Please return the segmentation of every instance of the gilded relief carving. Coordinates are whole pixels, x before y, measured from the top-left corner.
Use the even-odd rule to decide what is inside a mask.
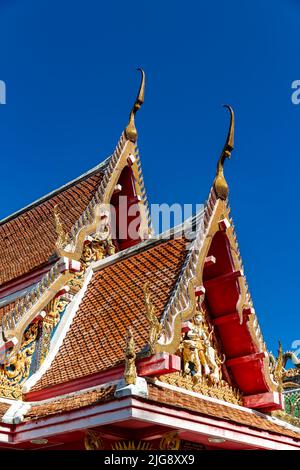
[[[159,380],[163,382],[216,398],[237,404],[242,404],[242,398],[240,392],[232,387],[224,378],[222,367],[225,361],[225,356],[221,354],[216,340],[213,327],[211,326],[206,313],[202,308],[202,302],[198,300],[195,314],[191,321],[183,324],[181,340],[177,353],[181,357],[182,370],[178,372],[161,376]]]

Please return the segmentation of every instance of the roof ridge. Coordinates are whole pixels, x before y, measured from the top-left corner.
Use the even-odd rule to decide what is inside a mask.
[[[106,159],[91,169],[82,174],[76,178],[63,185],[58,188],[53,190],[40,198],[37,199],[31,203],[16,211],[4,218],[0,220],[0,226],[12,220],[21,215],[29,210],[34,208],[50,199],[56,195],[68,189],[87,178],[106,166],[111,156],[108,156]]]

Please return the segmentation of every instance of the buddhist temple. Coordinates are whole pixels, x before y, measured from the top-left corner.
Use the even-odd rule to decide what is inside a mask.
[[[215,159],[217,169],[207,187],[207,201],[203,201],[203,209],[180,225],[160,234],[154,234],[138,148],[137,113],[144,102],[145,74],[141,69],[141,84],[127,123],[112,154],[98,166],[0,222],[0,316],[1,324],[0,353],[0,449],[69,450],[219,450],[300,450],[300,368],[285,370],[287,359],[292,359],[297,367],[297,358],[280,352],[276,358],[267,350],[247,283],[229,204],[229,189],[224,172],[225,161],[230,158],[234,147],[234,111],[226,105],[229,118],[229,130],[223,149]]]

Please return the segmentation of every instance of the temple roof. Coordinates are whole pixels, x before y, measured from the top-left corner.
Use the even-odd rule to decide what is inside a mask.
[[[280,383],[272,370],[245,276],[228,201],[228,188],[223,169],[225,159],[229,158],[233,149],[234,115],[230,106],[230,124],[227,139],[217,165],[217,172],[206,202],[198,214],[178,227],[156,237],[151,232],[148,206],[137,145],[137,133],[133,119],[144,100],[144,71],[139,93],[131,112],[128,126],[122,134],[112,155],[94,169],[0,222],[0,264],[3,268],[0,274],[0,316],[2,327],[0,379],[0,414],[6,414],[5,423],[18,424],[13,418],[28,421],[44,419],[113,401],[117,407],[124,388],[128,397],[131,393],[131,385],[139,391],[131,394],[137,399],[164,408],[170,407],[221,421],[230,421],[236,425],[299,439],[299,432],[253,409],[267,413],[283,408]],[[120,235],[120,225],[112,228],[112,208],[122,214],[131,208],[132,203],[137,209],[137,238],[129,236],[130,218],[126,222],[126,242]],[[20,401],[8,411],[6,399]],[[122,195],[128,196],[126,210],[120,205]],[[147,391],[140,393],[137,383],[143,383]]]
[[[6,267],[0,271],[0,286],[5,283],[17,278],[53,261],[54,250],[57,237],[55,230],[54,217],[54,206],[59,204],[64,229],[69,232],[92,199],[101,181],[107,160],[83,175],[54,191],[28,206],[4,219],[0,223],[0,265]]]

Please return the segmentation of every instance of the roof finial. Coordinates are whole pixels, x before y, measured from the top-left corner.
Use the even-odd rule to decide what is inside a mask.
[[[130,113],[129,120],[128,124],[125,130],[125,134],[127,138],[133,142],[136,142],[138,137],[137,130],[136,130],[134,118],[136,113],[144,102],[145,84],[145,74],[143,69],[141,68],[136,69],[141,72],[141,81],[139,91],[136,99],[132,109]]]
[[[127,385],[134,384],[136,383],[137,375],[137,373],[135,363],[136,356],[135,349],[135,344],[133,335],[131,330],[130,327],[127,330],[126,346],[125,351],[125,367],[124,378],[125,382]]]
[[[234,113],[232,107],[228,105],[222,105],[229,110],[230,114],[230,124],[228,133],[227,138],[217,165],[217,171],[216,176],[214,182],[214,188],[218,198],[226,200],[228,195],[229,190],[228,185],[224,176],[223,170],[225,159],[231,157],[231,153],[234,148]]]

